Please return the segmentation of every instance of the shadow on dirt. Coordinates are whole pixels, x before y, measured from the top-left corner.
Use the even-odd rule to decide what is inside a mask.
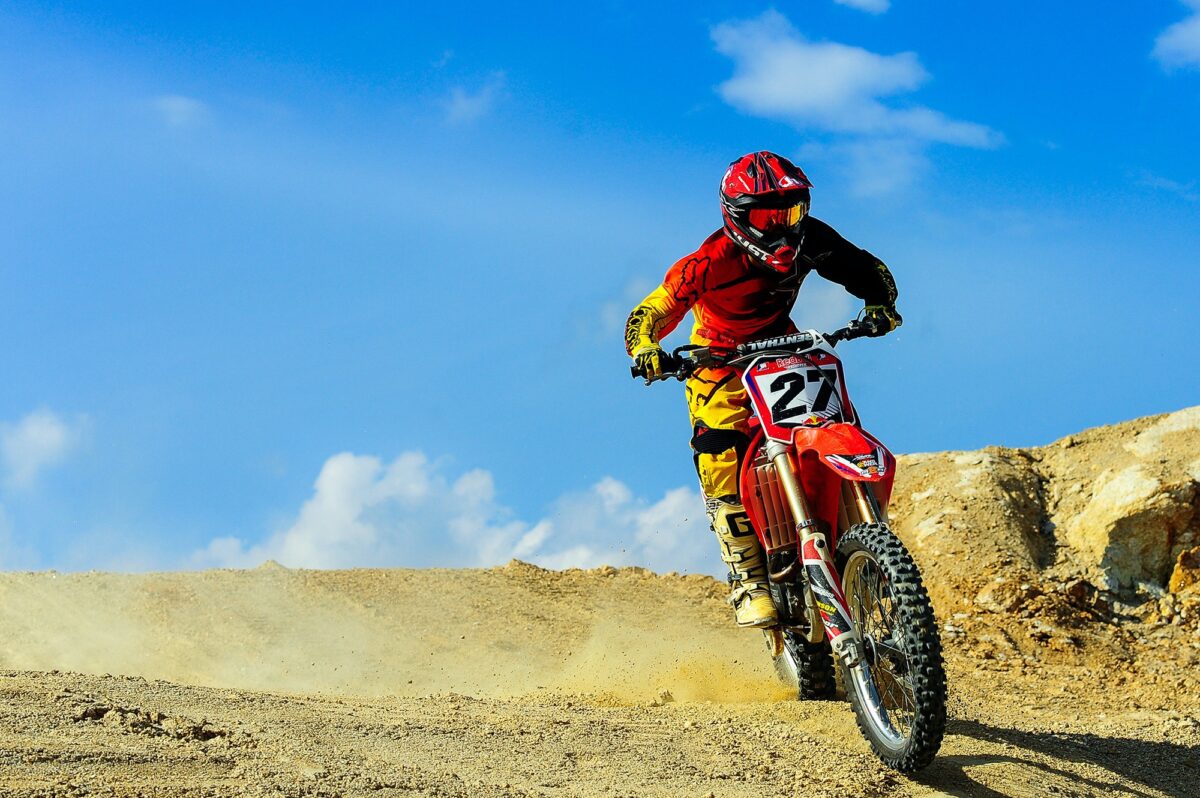
[[[990,754],[940,756],[924,771],[913,778],[917,782],[963,798],[1023,798],[1027,796],[1095,794],[1148,798],[1160,794],[1182,798],[1196,795],[1196,775],[1200,767],[1200,748],[1166,741],[1159,742],[1089,734],[1034,732],[992,726],[975,720],[953,720],[948,723],[947,734],[966,736],[1003,747],[1004,751]],[[966,770],[994,764],[1005,765],[1009,774],[1015,767],[1017,776],[1009,775],[1000,783],[988,778],[986,784],[973,777]],[[1071,765],[1088,765],[1106,772],[1100,773]]]

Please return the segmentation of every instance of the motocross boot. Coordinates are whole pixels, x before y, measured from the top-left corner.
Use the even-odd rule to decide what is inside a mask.
[[[777,624],[777,612],[767,586],[765,554],[752,528],[743,506],[731,497],[708,500],[707,509],[711,524],[720,544],[722,558],[730,570],[730,582],[733,588],[729,601],[734,608],[737,625],[745,627],[768,627]]]

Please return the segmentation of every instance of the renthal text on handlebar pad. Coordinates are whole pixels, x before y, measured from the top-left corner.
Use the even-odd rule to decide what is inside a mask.
[[[809,333],[801,332],[784,336],[756,341],[742,345],[739,349],[746,352],[751,352],[777,348],[792,347],[812,347],[815,343],[815,338]]]

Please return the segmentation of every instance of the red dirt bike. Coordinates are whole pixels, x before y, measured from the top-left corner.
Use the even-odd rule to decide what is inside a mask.
[[[945,727],[946,682],[937,623],[918,570],[907,550],[890,528],[886,512],[897,461],[882,443],[862,429],[847,392],[841,362],[834,352],[835,344],[875,332],[864,323],[854,322],[830,335],[810,330],[724,349],[684,345],[665,358],[663,378],[684,379],[701,366],[729,366],[739,369],[753,409],[751,438],[740,469],[740,492],[751,524],[766,552],[770,592],[779,614],[779,626],[765,630],[778,673],[798,686],[800,699],[829,699],[835,696],[834,654],[840,663],[842,680],[860,729],[883,762],[904,773],[929,765],[940,745]]]

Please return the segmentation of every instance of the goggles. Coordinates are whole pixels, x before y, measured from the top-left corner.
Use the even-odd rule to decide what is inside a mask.
[[[789,206],[780,208],[752,208],[747,213],[746,220],[748,228],[763,238],[773,238],[797,232],[808,213],[809,203],[806,199]]]

